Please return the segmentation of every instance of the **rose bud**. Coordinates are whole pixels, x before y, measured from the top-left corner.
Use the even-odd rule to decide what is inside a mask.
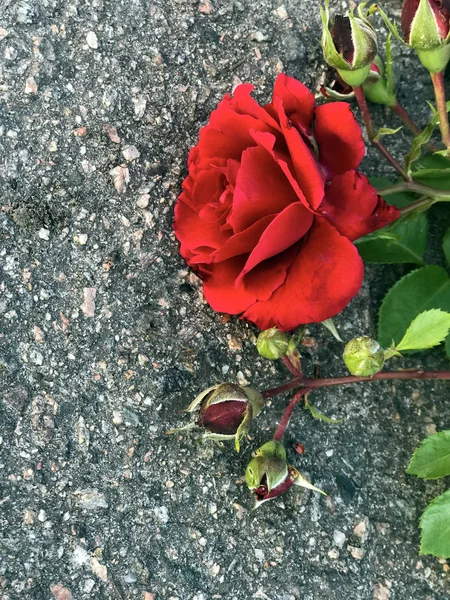
[[[197,426],[206,430],[201,439],[212,439],[219,440],[234,439],[236,449],[239,453],[241,439],[248,433],[253,419],[262,409],[264,401],[260,393],[250,387],[241,387],[235,384],[223,383],[203,391],[188,407],[187,412],[192,412],[198,408]]]
[[[377,40],[375,30],[363,13],[364,2],[358,8],[358,18],[352,11],[345,16],[337,15],[330,22],[329,9],[329,1],[327,0],[325,9],[321,9],[323,26],[322,45],[325,60],[331,66],[335,68],[345,83],[353,87],[361,86],[369,74],[371,64],[377,53]]]
[[[396,106],[397,102],[393,82],[387,80],[386,73],[386,68],[383,59],[377,54],[370,68],[369,74],[363,85],[364,96],[373,103],[380,104],[390,107]]]
[[[406,41],[417,53],[423,65],[431,72],[440,72],[445,68],[450,58],[450,0],[404,0],[401,18],[401,25]]]
[[[325,493],[311,484],[292,466],[287,463],[285,448],[279,441],[273,440],[266,443],[257,450],[254,457],[250,462],[247,467],[245,476],[248,488],[254,493],[256,498],[255,509],[259,507],[263,502],[276,497],[286,492],[292,485],[296,485],[317,491],[325,495]]]
[[[260,355],[267,359],[274,360],[279,359],[286,355],[289,345],[289,338],[284,332],[279,331],[275,326],[260,333],[257,340],[257,349]]]
[[[351,340],[346,346],[344,350],[343,357],[345,364],[352,375],[361,376],[371,376],[381,371],[385,362],[385,354],[383,349],[378,342],[367,336],[362,336]]]

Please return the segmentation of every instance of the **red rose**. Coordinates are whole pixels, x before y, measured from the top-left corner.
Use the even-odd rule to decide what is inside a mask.
[[[243,313],[242,317],[263,329],[275,326],[285,332],[305,323],[322,321],[340,312],[359,290],[363,276],[363,263],[352,241],[390,223],[400,215],[397,209],[384,203],[365,176],[355,171],[364,155],[364,145],[360,129],[347,103],[334,103],[315,107],[314,97],[303,84],[283,74],[276,79],[272,103],[262,107],[250,96],[253,86],[244,84],[237,87],[232,98],[226,95],[201,131],[198,145],[191,149],[188,162],[190,170],[175,208],[175,233],[181,244],[181,254],[204,281],[204,295],[214,310],[231,314]]]

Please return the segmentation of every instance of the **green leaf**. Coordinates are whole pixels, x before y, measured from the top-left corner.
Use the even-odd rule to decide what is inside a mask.
[[[321,324],[327,328],[332,334],[337,341],[342,342],[343,342],[337,330],[333,320],[332,317],[321,322]]]
[[[438,168],[436,169],[426,169],[415,171],[413,174],[413,179],[417,182],[441,190],[450,190],[450,168]]]
[[[337,424],[342,422],[345,418],[337,419],[333,419],[325,415],[317,410],[314,406],[310,404],[306,395],[304,398],[304,405],[307,410],[309,410],[314,419],[318,419],[324,422],[331,424]]]
[[[450,280],[446,271],[441,267],[432,265],[420,268],[405,276],[393,286],[383,300],[379,314],[378,333],[378,341],[384,348],[388,348],[392,342],[397,345],[403,337],[411,322],[422,312],[435,308],[439,308],[450,313]]]
[[[426,249],[428,230],[428,221],[426,213],[407,215],[386,227],[359,239],[355,243],[361,256],[365,262],[382,263],[404,263],[423,264],[423,257]],[[389,194],[385,199],[388,203],[400,208],[407,206],[418,197],[414,194],[403,192]],[[393,182],[380,178],[371,178],[370,182],[376,189],[382,189],[391,186]]]
[[[419,350],[428,349],[438,345],[447,338],[450,328],[450,313],[442,311],[439,309],[431,309],[420,314],[414,319],[400,342],[395,349],[400,352],[408,350]]]
[[[382,136],[391,135],[393,135],[399,132],[403,127],[401,126],[395,129],[383,127],[379,129],[373,140],[374,142],[378,142]]]
[[[436,479],[450,475],[450,430],[445,430],[429,436],[423,440],[421,444],[412,457],[407,469],[407,473],[425,479]]]
[[[440,117],[436,114],[434,114],[429,123],[421,133],[414,137],[411,147],[411,151],[405,156],[405,169],[409,174],[411,171],[411,165],[420,158],[421,150],[422,146],[427,143],[430,139],[436,127]]]
[[[446,558],[450,557],[450,490],[448,490],[433,500],[427,507],[422,515],[420,522],[420,527],[422,531],[421,538],[420,554],[430,554],[438,557],[442,557]]]
[[[443,248],[446,260],[449,265],[450,265],[450,228],[449,228],[446,233],[443,240]]]
[[[413,176],[416,171],[427,169],[446,169],[450,168],[450,160],[436,153],[432,155],[426,155],[420,158],[414,165],[413,172]]]

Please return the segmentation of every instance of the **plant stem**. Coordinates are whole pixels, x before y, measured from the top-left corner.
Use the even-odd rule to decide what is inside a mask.
[[[444,81],[444,71],[437,73],[431,73],[431,77],[434,88],[437,109],[439,116],[439,123],[443,142],[449,151],[450,149],[450,129],[446,104]]]
[[[396,104],[389,107],[402,121],[411,132],[416,136],[422,133],[420,129],[414,122],[401,104],[397,100]],[[431,143],[426,143],[425,147],[432,152],[440,151],[441,148]]]
[[[282,357],[282,361],[287,368],[290,372],[290,373],[296,377],[298,377],[302,376],[302,372],[293,364],[289,358],[286,355]]]
[[[262,392],[263,397],[267,399],[295,388],[298,387],[304,387],[308,389],[314,389],[339,385],[387,380],[450,380],[450,371],[434,371],[412,370],[402,370],[404,371],[386,372],[380,372],[370,377],[356,376],[349,376],[321,379],[298,377],[283,385],[276,388],[270,389]]]
[[[450,200],[450,191],[433,188],[414,181],[404,181],[392,185],[385,188],[377,189],[378,194],[383,196],[400,192],[407,191],[420,194],[438,200],[446,201]]]
[[[435,199],[431,199],[428,197],[424,196],[413,203],[400,209],[399,210],[402,217],[418,209],[428,210],[437,200]]]
[[[370,140],[397,171],[406,181],[410,180],[406,172],[380,141],[375,141],[376,135],[376,131],[373,124],[362,86],[357,86],[353,88],[361,113],[361,115],[366,126],[368,135]]]
[[[283,438],[284,434],[289,422],[293,411],[296,405],[302,398],[306,394],[310,391],[308,387],[304,387],[295,394],[289,403],[284,413],[275,433],[273,437],[274,440],[281,442]]]

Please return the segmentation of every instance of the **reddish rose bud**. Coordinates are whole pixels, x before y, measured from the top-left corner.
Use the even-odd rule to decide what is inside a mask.
[[[329,14],[329,4],[327,0],[325,9],[321,9],[323,26],[322,43],[324,57],[328,64],[336,69],[344,82],[353,87],[361,85],[366,80],[372,62],[377,53],[377,40],[375,30],[363,13],[364,3],[358,7],[358,17],[351,11],[347,16],[337,15],[331,21]]]
[[[450,58],[450,0],[404,0],[401,19],[401,26],[406,42],[414,48],[425,67],[432,72],[440,72],[445,68]]]
[[[296,485],[317,491],[324,494],[322,491],[311,484],[292,466],[287,464],[286,453],[285,449],[281,443],[275,440],[272,440],[263,445],[256,451],[255,456],[248,465],[246,471],[246,481],[249,488],[255,495],[256,500],[255,509],[266,501],[281,495],[285,493],[292,485]]]
[[[234,439],[236,448],[239,453],[240,441],[249,431],[253,418],[259,413],[262,408],[264,401],[260,393],[249,387],[241,387],[235,384],[223,383],[207,389],[200,393],[188,408],[187,412],[199,411],[197,421],[179,429],[171,430],[170,433],[197,427],[202,428],[206,431],[200,439],[210,439],[221,440]]]

